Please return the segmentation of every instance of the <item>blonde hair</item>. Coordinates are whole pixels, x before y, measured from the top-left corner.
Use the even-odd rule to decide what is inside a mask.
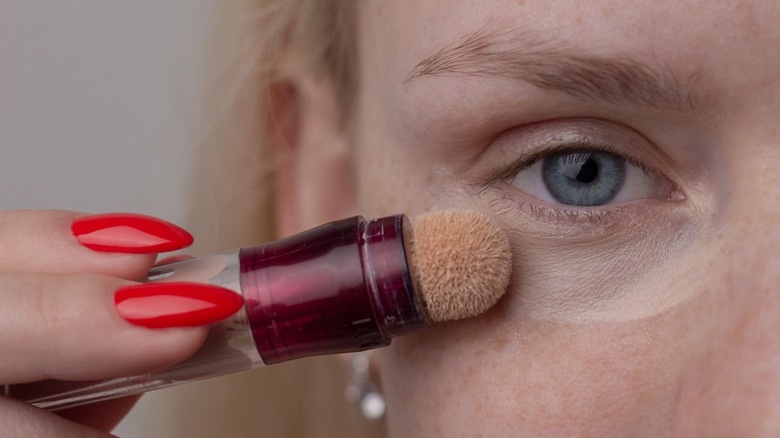
[[[207,110],[202,137],[203,143],[192,185],[192,213],[189,225],[200,243],[196,252],[213,252],[270,240],[275,237],[273,218],[273,143],[279,141],[271,108],[272,85],[283,78],[277,68],[283,58],[294,51],[304,63],[307,71],[331,81],[344,118],[348,115],[356,85],[356,63],[354,10],[355,4],[349,0],[227,0],[218,15],[219,21],[210,56],[210,92],[206,97],[205,106]],[[150,394],[150,401],[140,406],[145,436],[187,437],[226,436],[234,437],[265,436],[303,437],[308,436],[382,436],[382,423],[369,424],[360,418],[357,408],[348,404],[343,395],[348,379],[346,366],[332,357],[318,357],[177,387],[160,394]]]
[[[356,72],[355,3],[350,0],[234,0],[225,3],[219,15],[220,21],[208,69],[211,73],[209,93],[206,97],[207,114],[203,126],[201,154],[193,185],[193,230],[212,239],[197,248],[207,251],[234,247],[252,241],[267,241],[275,236],[273,220],[273,175],[275,164],[271,145],[280,141],[271,108],[271,87],[281,79],[277,67],[285,56],[295,53],[311,74],[324,77],[331,83],[344,120],[350,112],[357,82]]]

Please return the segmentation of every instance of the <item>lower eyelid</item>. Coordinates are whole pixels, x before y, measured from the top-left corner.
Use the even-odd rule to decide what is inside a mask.
[[[597,207],[576,207],[554,204],[536,199],[517,191],[506,183],[504,183],[484,193],[489,197],[488,205],[499,216],[505,218],[508,226],[537,234],[541,237],[574,241],[605,237],[641,225],[642,230],[646,230],[654,221],[659,222],[666,216],[670,216],[662,221],[684,222],[687,213],[683,202],[655,199],[649,199]]]

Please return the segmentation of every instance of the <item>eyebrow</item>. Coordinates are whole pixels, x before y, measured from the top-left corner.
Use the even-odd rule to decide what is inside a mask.
[[[684,92],[682,87],[670,71],[651,64],[643,63],[628,57],[611,57],[587,56],[580,50],[547,41],[530,32],[503,32],[495,33],[485,30],[479,30],[465,35],[446,45],[425,58],[414,67],[403,83],[407,83],[425,76],[442,76],[461,75],[478,76],[491,75],[521,80],[543,89],[561,92],[577,98],[595,99],[615,103],[625,103],[656,108],[694,109],[696,100],[690,92]]]

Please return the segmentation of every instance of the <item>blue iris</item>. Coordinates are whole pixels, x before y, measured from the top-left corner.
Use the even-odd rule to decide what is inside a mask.
[[[554,198],[562,204],[584,206],[593,206],[602,205],[613,199],[623,186],[626,178],[626,162],[622,157],[608,152],[566,152],[552,155],[543,159],[542,168],[542,176],[546,187]]]

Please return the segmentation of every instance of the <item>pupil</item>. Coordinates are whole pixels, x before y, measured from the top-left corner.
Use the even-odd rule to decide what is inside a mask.
[[[589,158],[583,163],[576,177],[577,180],[584,183],[589,183],[595,180],[598,176],[599,170],[598,165],[593,159]]]

